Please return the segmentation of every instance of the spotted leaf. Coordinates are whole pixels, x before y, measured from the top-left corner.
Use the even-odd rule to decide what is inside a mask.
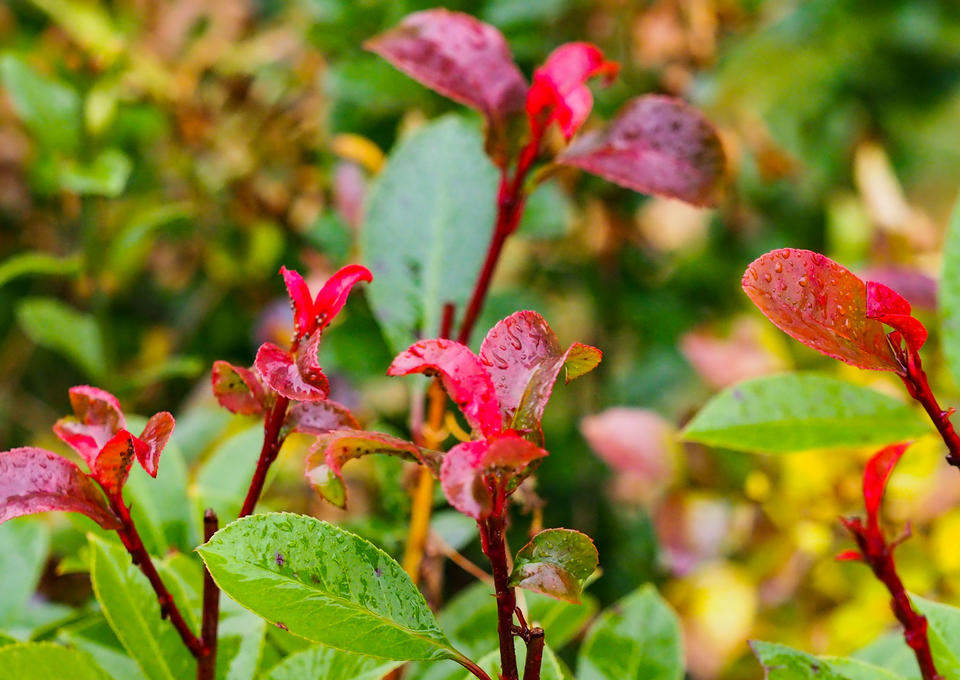
[[[592,540],[583,533],[568,529],[548,529],[538,533],[517,553],[511,578],[512,585],[575,603],[579,602],[584,582],[598,568],[598,552]]]

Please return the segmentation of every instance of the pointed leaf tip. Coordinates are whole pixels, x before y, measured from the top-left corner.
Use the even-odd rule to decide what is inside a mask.
[[[149,419],[140,436],[136,448],[138,460],[145,471],[153,477],[157,477],[160,456],[173,433],[175,426],[175,420],[172,414],[164,411],[155,414]]]
[[[254,371],[220,360],[216,360],[211,370],[211,381],[213,393],[219,404],[233,413],[247,415],[261,414],[265,409],[266,403],[266,395],[262,384]]]
[[[538,533],[517,553],[510,581],[512,585],[575,603],[579,603],[583,584],[597,569],[599,557],[593,541],[583,533],[568,529],[547,529]]]
[[[254,365],[263,380],[271,389],[288,398],[297,401],[318,401],[326,398],[329,392],[329,384],[314,359],[312,365],[308,358],[296,363],[290,354],[272,343],[266,342],[259,348]],[[317,348],[311,343],[307,343],[307,348],[300,347],[299,355],[309,351],[310,347]],[[309,369],[309,380],[301,373],[301,365]]]
[[[126,427],[126,422],[117,397],[102,389],[87,385],[70,387],[69,398],[75,415],[61,418],[53,427],[56,435],[77,452],[90,467],[101,449],[118,431]]]
[[[900,333],[912,352],[918,352],[924,344],[927,338],[927,330],[920,321],[913,317],[910,303],[897,292],[881,283],[873,281],[866,281],[866,314],[868,318],[878,320],[893,328]]]
[[[872,526],[879,522],[879,510],[887,483],[896,465],[909,446],[911,442],[904,442],[885,447],[872,456],[866,465],[863,478],[863,494],[868,520]]]

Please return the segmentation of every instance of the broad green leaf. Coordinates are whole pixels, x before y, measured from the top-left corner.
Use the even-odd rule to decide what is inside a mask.
[[[59,169],[59,180],[62,188],[81,195],[93,195],[109,197],[116,197],[122,194],[132,168],[132,163],[126,155],[117,149],[106,149],[98,154],[93,160],[87,163],[81,163],[71,159],[62,162]]]
[[[558,182],[548,181],[538,186],[529,197],[518,229],[517,234],[534,239],[557,239],[567,234],[573,221],[574,211],[571,201],[567,194],[560,186]]]
[[[375,275],[369,290],[369,300],[393,351],[403,351],[421,335],[429,338],[438,334],[443,308],[448,301],[462,311],[473,287],[486,252],[495,217],[497,182],[497,172],[484,153],[480,130],[460,118],[447,116],[422,127],[398,144],[370,191],[361,241],[364,262]]]
[[[748,380],[726,389],[708,402],[684,430],[683,437],[688,440],[738,450],[783,453],[813,449],[880,445],[921,436],[929,431],[929,426],[917,413],[901,402],[871,389],[825,376],[810,374],[783,374]]]
[[[545,646],[543,652],[540,680],[572,680],[572,676],[569,671],[557,657],[549,646]],[[501,664],[499,649],[489,652],[475,662],[493,678],[500,677]],[[526,657],[526,645],[518,638],[514,638],[517,658],[518,668],[522,674]],[[463,680],[470,680],[475,677],[469,672],[464,673],[462,669],[457,677]]]
[[[755,655],[766,672],[765,677],[769,680],[903,680],[901,676],[884,669],[859,660],[833,657],[819,657],[779,644],[752,640],[751,647]]]
[[[400,661],[388,661],[350,653],[318,645],[290,655],[261,676],[259,680],[378,680],[400,665]]]
[[[834,671],[850,680],[904,680],[903,676],[899,675],[884,667],[879,667],[861,660],[850,658],[828,657],[821,657],[821,660],[827,662]]]
[[[35,517],[21,517],[0,524],[0,574],[3,580],[3,585],[0,589],[0,627],[16,622],[20,616],[27,601],[33,596],[46,562],[50,547],[50,533],[48,525]]]
[[[939,308],[944,356],[956,383],[960,385],[960,200],[957,200],[949,223],[943,249],[943,265],[938,292]]]
[[[70,153],[78,148],[80,140],[81,116],[81,105],[79,96],[73,88],[37,72],[20,57],[7,53],[0,60],[0,83],[8,94],[19,117],[41,144],[49,149]]]
[[[47,642],[6,645],[0,649],[0,678],[7,680],[71,680],[110,680],[109,676],[84,652]]]
[[[133,277],[142,267],[161,232],[165,231],[170,225],[188,219],[192,213],[191,205],[186,202],[160,205],[151,205],[138,211],[131,216],[127,225],[117,234],[110,241],[105,259],[105,276],[109,277],[111,286],[121,285]]]
[[[511,585],[577,603],[584,583],[598,567],[598,552],[592,540],[582,532],[566,529],[548,529],[539,532],[517,553],[511,578]]]
[[[960,680],[960,609],[912,595],[911,600],[915,608],[928,619],[928,637],[935,665],[939,673],[944,676],[944,680]]]
[[[900,630],[894,630],[879,637],[871,643],[853,653],[851,657],[875,666],[879,666],[906,678],[920,678],[920,673],[914,652],[907,645]]]
[[[106,671],[113,680],[142,680],[143,676],[136,662],[128,655],[105,619],[101,614],[96,614],[61,630],[59,636],[62,641],[90,655],[101,668]]]
[[[102,378],[106,373],[106,357],[100,329],[92,316],[80,312],[64,303],[52,298],[28,298],[20,301],[16,310],[18,322],[24,333],[36,343],[68,358],[92,378],[97,379]]]
[[[226,526],[198,550],[221,589],[233,599],[276,625],[307,639],[345,651],[398,660],[435,660],[459,656],[438,626],[423,597],[399,565],[392,558],[362,538],[314,518],[286,513],[272,513],[245,517]]]
[[[577,669],[577,680],[679,680],[683,677],[684,659],[682,635],[678,618],[652,585],[645,585],[600,614],[588,631],[578,656]]]
[[[149,680],[181,680],[195,674],[195,662],[170,623],[160,618],[159,606],[154,592],[145,577],[132,562],[123,548],[90,534],[91,554],[91,576],[94,592],[103,609],[105,617],[118,638]]]
[[[258,459],[263,439],[263,424],[254,424],[230,436],[218,445],[198,470],[191,492],[201,509],[212,507],[219,517],[226,518],[237,517]]]
[[[69,275],[76,274],[80,269],[82,261],[81,256],[75,255],[64,257],[59,257],[40,251],[30,251],[13,255],[0,263],[0,286],[4,285],[11,280],[24,275]]]
[[[15,644],[19,641],[17,639],[4,633],[0,632],[0,647],[6,646],[8,645]]]

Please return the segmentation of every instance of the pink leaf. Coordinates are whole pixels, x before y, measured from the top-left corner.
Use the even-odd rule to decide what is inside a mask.
[[[538,432],[546,404],[551,394],[554,383],[562,368],[567,365],[568,381],[592,369],[600,360],[600,350],[577,343],[564,352],[555,334],[543,317],[534,311],[519,311],[502,320],[491,329],[481,345],[479,359],[492,379],[502,416],[503,427]]]
[[[470,425],[486,435],[499,433],[503,425],[496,393],[490,376],[469,348],[459,343],[444,339],[431,339],[417,342],[394,359],[388,370],[388,375],[396,376],[420,373],[440,376],[447,392],[463,413]]]
[[[604,131],[585,134],[579,138],[558,157],[557,162],[576,167],[638,192],[676,198],[701,207],[716,203],[725,171],[725,156],[719,136],[713,126],[698,110],[679,99],[657,95],[646,95],[630,101]]]
[[[153,477],[157,475],[160,456],[171,436],[175,426],[175,420],[170,412],[159,412],[150,418],[139,438],[140,445],[135,447],[138,459],[142,467]]]
[[[108,496],[119,496],[126,482],[134,456],[145,457],[147,447],[126,430],[121,430],[101,449],[91,467],[91,476],[101,485]]]
[[[864,561],[863,555],[857,550],[846,550],[836,555],[835,559],[838,561]]]
[[[314,317],[312,299],[307,285],[303,278],[297,271],[288,269],[282,265],[280,272],[284,279],[294,314],[295,335],[299,337],[308,333]]]
[[[899,372],[901,368],[891,349],[883,323],[866,317],[866,288],[864,282],[835,262],[820,254],[805,250],[781,249],[763,255],[748,267],[742,279],[743,289],[760,310],[779,328],[802,343],[824,354],[861,368]]]
[[[0,452],[0,523],[19,516],[57,510],[83,513],[107,530],[119,528],[120,522],[106,502],[103,495],[91,479],[87,476],[73,463],[49,451],[32,447],[25,447]]]
[[[322,373],[310,376],[314,383],[309,383],[304,380],[297,365],[289,353],[284,351],[272,343],[267,342],[262,345],[258,351],[255,362],[255,367],[266,384],[273,390],[290,399],[298,401],[316,401],[325,399],[329,391],[329,387]]]
[[[297,432],[315,435],[321,435],[337,429],[359,429],[360,425],[346,407],[332,400],[324,400],[311,402],[294,402],[289,408],[285,417],[282,436],[292,432]]]
[[[786,370],[786,362],[769,347],[763,336],[766,329],[756,318],[743,317],[736,320],[726,337],[721,337],[705,329],[688,332],[681,337],[680,348],[684,356],[702,378],[713,388],[721,389],[748,379]]]
[[[53,428],[58,437],[73,448],[90,467],[102,447],[112,438],[114,434],[126,426],[125,419],[115,396],[99,388],[85,385],[72,387],[69,391],[69,396],[75,415],[60,419]]]
[[[233,365],[225,361],[219,360],[213,363],[211,374],[211,380],[214,395],[221,406],[236,414],[252,415],[262,413],[265,409],[266,395],[258,377],[252,370]]]
[[[372,454],[390,455],[418,462],[427,466],[436,474],[440,465],[440,454],[420,448],[407,441],[381,433],[355,430],[336,430],[320,436],[311,448],[307,461],[306,476],[313,486],[326,500],[339,507],[345,508],[347,500],[346,488],[341,470],[343,465],[351,460]]]
[[[322,331],[338,313],[342,310],[353,287],[360,282],[372,282],[372,274],[367,268],[361,265],[351,264],[341,268],[330,277],[318,293],[313,304],[313,314],[314,330]]]
[[[324,399],[329,392],[329,383],[318,362],[319,343],[321,338],[322,330],[318,328],[312,332],[305,342],[298,345],[296,352],[296,368],[303,382],[322,391]]]
[[[527,94],[526,109],[532,130],[538,135],[553,122],[557,122],[566,139],[570,139],[582,125],[590,114],[593,104],[592,94],[585,84],[592,76],[603,75],[609,83],[619,72],[619,64],[605,59],[602,52],[594,45],[587,43],[568,43],[555,49],[534,73],[533,82]]]
[[[525,79],[512,58],[506,41],[497,29],[466,14],[439,8],[410,14],[396,27],[366,42],[364,47],[376,53],[419,82],[456,101],[480,111],[497,127],[510,114],[522,109],[527,86]]]
[[[874,455],[868,462],[865,468],[863,480],[863,493],[869,525],[875,527],[879,524],[879,511],[885,489],[890,476],[894,468],[910,444],[910,442],[892,445],[884,448]]]
[[[880,282],[866,281],[866,317],[872,319],[876,319],[900,332],[911,352],[918,352],[927,339],[927,331],[923,324],[912,316],[910,303],[898,293]]]

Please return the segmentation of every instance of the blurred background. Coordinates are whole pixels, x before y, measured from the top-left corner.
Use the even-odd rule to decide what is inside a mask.
[[[736,680],[760,676],[745,640],[765,638],[819,653],[848,653],[891,625],[886,592],[858,565],[833,561],[850,544],[836,517],[858,511],[863,451],[761,456],[680,444],[675,434],[711,394],[744,378],[795,368],[824,370],[902,397],[891,377],[847,369],[792,342],[763,320],[740,291],[740,276],[751,259],[776,246],[814,248],[905,293],[923,320],[933,322],[940,244],[960,177],[960,6],[953,2],[873,0],[493,0],[443,3],[500,27],[527,75],[557,44],[592,40],[623,67],[614,86],[596,92],[595,123],[613,114],[628,97],[657,90],[696,102],[720,128],[729,157],[729,191],[716,210],[641,196],[576,172],[562,173],[536,191],[518,235],[508,244],[479,333],[516,308],[544,313],[564,343],[584,341],[605,350],[599,371],[555,392],[543,424],[551,457],[537,475],[545,525],[579,528],[596,538],[603,570],[585,607],[609,604],[645,581],[654,581],[683,617],[691,678]],[[0,10],[0,448],[33,443],[62,451],[49,428],[68,408],[67,387],[88,382],[115,392],[130,412],[173,411],[192,499],[233,473],[242,490],[259,448],[259,425],[219,410],[208,393],[208,369],[215,358],[249,365],[259,343],[286,333],[291,315],[277,271],[281,263],[301,270],[315,286],[341,264],[357,260],[365,192],[398,137],[440,114],[463,109],[418,85],[361,47],[362,41],[435,2],[399,0],[4,0]],[[938,441],[921,441],[893,478],[888,514],[892,524],[913,520],[915,537],[901,549],[902,575],[912,590],[960,600],[960,484],[944,470]],[[334,514],[301,482],[305,440],[287,443],[265,504],[340,520],[399,555],[409,511],[409,472],[392,460],[350,465],[351,514]],[[361,292],[327,335],[320,356],[337,398],[355,409],[368,426],[404,433],[408,403],[404,382],[383,376],[392,355]],[[48,624],[54,604],[90,596],[83,578],[66,575],[78,542],[72,523],[54,520],[51,557],[34,613],[17,625]],[[425,587],[432,602],[446,601],[471,580],[435,547],[428,561]],[[445,543],[479,562],[480,550],[470,528],[448,513],[439,514]],[[925,360],[947,404],[960,399],[933,342]],[[527,521],[521,514],[513,547],[519,547]]]

